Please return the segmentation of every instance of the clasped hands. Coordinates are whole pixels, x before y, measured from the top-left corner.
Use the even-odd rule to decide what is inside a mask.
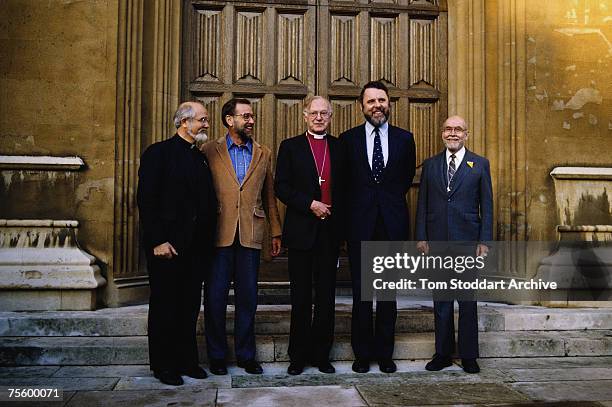
[[[315,200],[313,200],[310,206],[310,210],[312,211],[315,216],[323,220],[328,216],[331,215],[331,205],[328,205],[322,202]]]

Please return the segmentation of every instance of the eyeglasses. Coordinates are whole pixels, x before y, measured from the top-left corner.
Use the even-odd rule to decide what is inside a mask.
[[[209,123],[209,118],[207,117],[203,117],[199,119],[195,118],[192,118],[192,120],[194,120],[198,121],[203,124]]]
[[[256,115],[254,114],[249,113],[245,113],[243,114],[235,114],[231,116],[236,117],[242,117],[243,119],[243,120],[247,121],[250,119],[256,120]]]
[[[325,111],[321,111],[319,112],[316,111],[312,112],[308,112],[306,113],[310,119],[314,119],[318,117],[319,116],[324,119],[327,119],[331,117],[331,112]]]
[[[448,133],[454,133],[452,132],[459,134],[465,132],[466,130],[461,127],[445,127],[443,130],[443,132]]]

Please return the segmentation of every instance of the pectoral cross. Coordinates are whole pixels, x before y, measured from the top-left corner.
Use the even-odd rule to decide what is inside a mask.
[[[324,179],[320,176],[319,175],[318,180],[319,186],[321,186],[323,182],[327,181]]]

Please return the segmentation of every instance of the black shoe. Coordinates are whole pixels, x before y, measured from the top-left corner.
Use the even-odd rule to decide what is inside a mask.
[[[432,360],[426,364],[425,369],[429,371],[439,371],[443,369],[452,365],[452,361],[451,361],[450,357],[446,357],[436,354],[435,354]]]
[[[336,371],[334,367],[330,362],[326,360],[327,361],[323,361],[313,364],[313,366],[318,367],[319,371],[323,373],[332,374],[336,372]]]
[[[292,361],[289,366],[286,372],[290,375],[298,375],[302,373],[304,369],[305,364],[302,362]]]
[[[476,360],[477,359],[462,359],[462,364],[463,370],[467,373],[475,374],[480,372],[480,368]]]
[[[380,371],[384,373],[393,373],[397,371],[397,367],[393,360],[389,359],[382,359],[378,361]]]
[[[352,365],[352,369],[354,372],[361,373],[365,373],[369,371],[370,369],[370,364],[369,360],[361,359],[356,359],[354,363]]]
[[[198,366],[194,366],[187,369],[182,370],[180,374],[196,379],[203,379],[207,378],[207,374],[205,370]]]
[[[245,371],[250,374],[262,374],[263,370],[260,364],[254,359],[249,359],[251,360],[242,361],[238,361],[237,363],[238,367],[244,368]]]
[[[228,372],[225,360],[221,359],[210,359],[209,364],[209,368],[211,372],[215,375],[226,375]]]
[[[182,385],[184,382],[180,375],[172,371],[166,370],[160,371],[154,371],[154,377],[158,379],[162,383],[169,385],[178,386]]]

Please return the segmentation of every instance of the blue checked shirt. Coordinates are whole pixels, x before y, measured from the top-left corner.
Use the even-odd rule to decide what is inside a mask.
[[[239,146],[234,143],[228,133],[226,136],[226,145],[239,183],[241,185],[246,174],[252,159],[253,142],[250,140],[244,145]]]

